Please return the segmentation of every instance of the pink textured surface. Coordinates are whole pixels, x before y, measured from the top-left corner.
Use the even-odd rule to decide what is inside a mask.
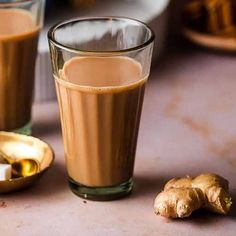
[[[99,202],[85,201],[72,194],[67,185],[58,112],[56,103],[40,105],[35,105],[34,120],[34,135],[42,138],[53,146],[56,156],[55,164],[36,185],[27,190],[12,194],[0,196],[0,236],[23,235],[59,235],[182,235],[195,235],[234,236],[236,231],[236,208],[234,203],[230,216],[219,216],[203,212],[195,214],[187,220],[167,220],[153,214],[153,202],[156,195],[161,189],[165,181],[173,176],[194,175],[204,172],[216,172],[229,180],[234,202],[236,202],[236,80],[236,58],[232,56],[213,54],[195,50],[188,52],[172,52],[165,58],[153,65],[152,75],[147,87],[138,143],[135,171],[135,188],[131,196],[118,201],[108,202]]]

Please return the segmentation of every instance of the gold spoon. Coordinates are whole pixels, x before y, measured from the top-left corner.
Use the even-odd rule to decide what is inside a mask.
[[[31,159],[24,159],[14,160],[10,157],[0,150],[0,155],[4,160],[5,161],[12,166],[12,174],[15,178],[20,177],[24,177],[33,175],[38,172],[39,172],[40,168],[39,167],[39,163],[37,160]]]

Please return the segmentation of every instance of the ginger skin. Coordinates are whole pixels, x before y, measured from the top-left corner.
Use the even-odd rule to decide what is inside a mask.
[[[193,178],[188,176],[183,178],[175,178],[168,181],[164,187],[164,191],[158,194],[155,200],[154,207],[155,213],[165,217],[174,218],[182,218],[190,216],[192,212],[198,209],[203,208],[207,209],[213,212],[221,214],[227,214],[229,211],[232,203],[228,191],[228,181],[222,177],[215,174],[203,174]]]

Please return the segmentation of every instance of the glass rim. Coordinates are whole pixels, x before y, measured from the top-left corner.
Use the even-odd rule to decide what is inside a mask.
[[[155,36],[153,31],[148,25],[141,21],[136,19],[127,17],[107,16],[97,16],[95,17],[78,17],[67,20],[61,21],[51,27],[50,28],[47,35],[48,37],[49,42],[51,42],[58,47],[67,51],[74,52],[74,53],[93,54],[121,54],[125,53],[139,50],[144,48],[151,44],[153,41],[154,43]],[[55,31],[61,26],[63,26],[77,21],[81,21],[102,20],[112,20],[110,19],[115,19],[128,21],[137,23],[140,25],[144,26],[150,33],[150,37],[142,43],[136,46],[127,48],[126,49],[112,50],[106,50],[108,51],[102,50],[87,50],[66,46],[63,44],[57,41],[54,36]]]
[[[29,3],[33,2],[42,1],[40,0],[20,0],[16,2],[4,1],[0,2],[0,10],[1,8],[2,7],[7,7],[16,6]]]

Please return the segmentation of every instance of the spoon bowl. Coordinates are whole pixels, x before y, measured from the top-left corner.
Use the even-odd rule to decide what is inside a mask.
[[[30,159],[21,159],[16,161],[11,164],[12,166],[12,173],[13,177],[17,178],[18,177],[25,177],[30,176],[36,174],[39,170],[39,164],[36,160]]]
[[[0,149],[0,157],[4,160],[2,161],[6,162],[12,166],[12,174],[13,178],[30,176],[33,175],[39,171],[39,164],[37,160],[33,159],[23,159],[15,160],[8,156],[3,152]]]

